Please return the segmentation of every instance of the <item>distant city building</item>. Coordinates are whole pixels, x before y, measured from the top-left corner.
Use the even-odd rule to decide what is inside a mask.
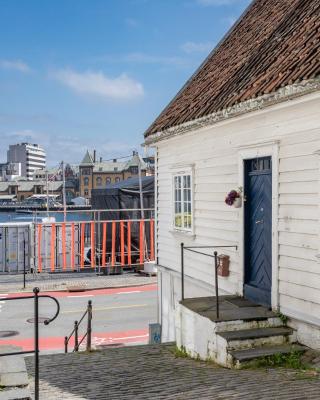
[[[0,198],[3,198],[5,196],[11,196],[14,200],[18,201],[22,201],[34,195],[44,195],[45,197],[47,191],[46,186],[46,182],[40,181],[26,181],[18,180],[11,182],[0,182]],[[49,196],[57,195],[60,201],[62,200],[63,184],[61,181],[56,181],[52,182],[49,182],[48,186]],[[68,185],[66,188],[66,194],[67,202],[70,202],[74,198],[76,194],[74,186]]]
[[[21,163],[21,176],[25,177],[29,180],[33,180],[34,174],[36,170],[45,168],[46,164],[46,154],[43,148],[41,148],[38,144],[20,143],[21,144],[10,145],[7,154],[7,163]]]
[[[21,163],[1,163],[0,166],[0,181],[13,181],[18,178],[21,177]]]
[[[144,160],[140,156],[137,152],[134,151],[131,158],[126,161],[118,161],[117,159],[113,159],[113,161],[103,161],[101,157],[98,162],[96,159],[96,151],[91,155],[88,150],[79,167],[79,180],[80,196],[91,200],[91,190],[96,189],[103,188],[111,184],[134,177],[138,176],[139,166],[139,162],[141,166],[141,175],[146,176],[148,167]]]
[[[144,157],[143,159],[146,164],[147,168],[147,172],[146,174],[147,176],[151,176],[155,175],[155,157],[153,156],[146,156],[148,157]]]

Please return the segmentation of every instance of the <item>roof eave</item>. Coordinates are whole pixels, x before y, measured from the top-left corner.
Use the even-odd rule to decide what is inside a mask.
[[[253,98],[224,109],[185,123],[171,127],[162,131],[156,132],[149,135],[145,138],[144,144],[148,146],[171,137],[179,135],[195,130],[210,126],[222,121],[224,121],[251,112],[259,110],[283,102],[320,90],[320,76],[310,80],[306,80],[290,85],[284,87],[272,93]]]

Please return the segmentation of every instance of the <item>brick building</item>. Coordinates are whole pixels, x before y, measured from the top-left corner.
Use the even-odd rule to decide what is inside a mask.
[[[137,177],[139,172],[139,162],[141,166],[141,175],[146,177],[147,171],[147,165],[144,160],[140,157],[138,153],[134,151],[131,158],[126,161],[119,161],[115,159],[112,161],[103,161],[101,157],[98,162],[96,159],[96,151],[92,155],[87,151],[79,167],[79,178],[80,196],[90,200],[91,196],[91,190],[102,188],[114,183],[134,177]]]

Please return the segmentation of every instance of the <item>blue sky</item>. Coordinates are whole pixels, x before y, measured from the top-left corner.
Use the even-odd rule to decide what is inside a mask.
[[[49,165],[54,165],[63,159],[67,162],[79,163],[86,149],[96,148],[99,155],[106,159],[129,154],[143,142],[143,133],[241,14],[250,1],[246,0],[29,0],[0,0],[0,161],[5,161],[8,144],[23,141],[31,141],[44,146],[47,152]]]

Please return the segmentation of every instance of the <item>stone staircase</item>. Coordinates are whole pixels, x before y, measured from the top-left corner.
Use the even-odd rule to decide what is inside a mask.
[[[279,354],[286,354],[299,351],[304,351],[304,347],[294,343],[296,340],[295,332],[293,329],[283,326],[273,326],[271,327],[244,329],[217,332],[217,345],[224,357],[227,365],[232,368],[240,368],[249,363],[254,362],[262,358]]]
[[[277,314],[264,307],[257,305],[237,296],[222,296],[220,300],[220,317],[216,317],[215,298],[185,299],[178,307],[176,315],[176,335],[178,347],[182,347],[193,357],[203,359],[210,359],[223,366],[230,368],[240,368],[259,359],[279,354],[288,354],[292,352],[303,352],[306,348],[296,343],[296,332],[291,328],[287,327]]]

